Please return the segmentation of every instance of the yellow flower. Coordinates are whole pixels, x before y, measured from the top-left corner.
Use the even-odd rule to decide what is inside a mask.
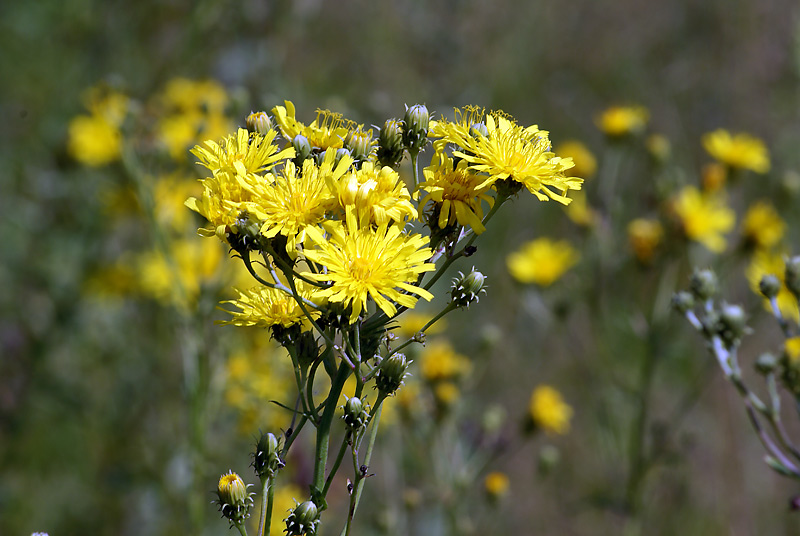
[[[296,246],[305,240],[305,228],[321,223],[327,214],[333,211],[337,205],[335,194],[328,186],[347,171],[352,160],[344,156],[334,169],[335,153],[331,151],[326,153],[324,162],[319,167],[310,159],[306,159],[303,163],[302,173],[298,173],[294,162],[288,162],[280,174],[276,177],[269,175],[265,181],[258,181],[247,186],[253,194],[253,201],[243,205],[263,222],[261,231],[268,239],[282,233],[287,239],[286,250],[293,256]]]
[[[554,241],[547,238],[540,238],[523,244],[521,248],[507,257],[507,265],[511,275],[521,283],[533,283],[543,286],[549,286],[561,277],[564,273],[578,262],[579,254],[567,241]]]
[[[783,254],[761,249],[757,249],[754,254],[746,270],[746,274],[752,290],[761,296],[759,285],[764,275],[773,275],[781,281],[781,288],[776,298],[778,308],[785,317],[792,319],[796,322],[800,321],[800,313],[797,300],[784,284],[785,274],[785,259]],[[769,302],[765,297],[764,304],[766,309],[771,310]]]
[[[701,173],[701,178],[703,190],[707,192],[714,192],[722,189],[727,180],[727,168],[723,165],[717,162],[712,162],[703,166]]]
[[[703,136],[702,141],[704,147],[711,156],[720,162],[732,168],[748,169],[761,174],[769,172],[770,167],[769,154],[762,140],[745,133],[741,133],[733,135],[728,131],[723,129],[719,129]]]
[[[784,351],[788,359],[791,364],[796,364],[800,359],[800,336],[797,336],[786,339],[784,345]]]
[[[435,270],[435,265],[427,262],[431,255],[431,250],[425,246],[428,239],[418,234],[408,236],[396,225],[359,228],[355,214],[348,210],[345,223],[334,222],[326,227],[331,236],[325,237],[317,228],[307,228],[307,235],[316,244],[316,249],[304,251],[306,258],[326,268],[326,273],[310,273],[305,276],[320,282],[330,282],[330,286],[317,294],[351,309],[350,323],[355,322],[366,307],[369,296],[386,315],[393,316],[397,311],[395,303],[412,309],[418,300],[411,293],[430,301],[434,295],[414,285],[420,273]]]
[[[607,109],[597,118],[596,123],[600,130],[610,137],[620,137],[632,134],[636,134],[643,131],[649,119],[649,112],[644,107],[638,106],[615,106]]]
[[[484,483],[484,487],[488,495],[492,498],[496,499],[506,494],[510,484],[508,476],[504,473],[500,472],[490,472],[485,478]]]
[[[554,152],[563,157],[572,158],[574,165],[571,172],[580,177],[587,179],[592,177],[595,173],[597,169],[597,161],[595,157],[585,144],[577,140],[568,140],[559,144],[556,148]]]
[[[560,393],[552,387],[546,385],[542,385],[535,388],[530,399],[529,412],[531,419],[536,427],[545,431],[548,435],[559,434],[566,434],[569,430],[570,422],[573,412],[572,408],[565,403]]]
[[[294,104],[290,101],[284,101],[285,106],[276,106],[271,110],[284,137],[290,141],[300,134],[306,137],[311,147],[316,147],[323,150],[330,148],[336,149],[342,148],[349,132],[360,130],[360,125],[346,119],[340,114],[328,111],[318,110],[316,119],[307,126],[296,120]]]
[[[784,236],[786,224],[771,204],[765,201],[759,201],[750,206],[744,218],[742,225],[742,234],[748,242],[760,248],[768,249],[778,244]]]
[[[458,399],[460,395],[460,391],[457,385],[450,381],[443,381],[439,382],[436,382],[433,388],[433,391],[436,401],[443,406],[449,406]]]
[[[571,192],[570,197],[573,201],[565,208],[568,218],[579,226],[590,227],[594,225],[598,218],[597,214],[588,204],[586,194],[584,190],[580,190]]]
[[[122,135],[117,126],[109,121],[104,117],[99,115],[81,115],[72,119],[68,126],[68,135],[67,150],[74,159],[83,164],[93,167],[103,166],[116,160],[121,156],[122,140]]]
[[[398,326],[394,331],[396,334],[406,338],[410,338],[416,335],[433,317],[431,314],[421,313],[411,310],[398,317]],[[446,319],[440,319],[429,328],[426,332],[427,335],[432,335],[437,333],[441,333],[446,326]]]
[[[661,134],[651,134],[646,141],[646,148],[654,160],[661,163],[666,162],[670,156],[671,152],[671,145],[669,139],[665,136]]]
[[[211,80],[205,80],[197,81],[185,78],[177,77],[169,80],[160,98],[163,104],[167,109],[183,112],[192,112],[200,110],[206,110],[210,113],[222,113],[227,105],[228,99],[226,91],[218,82]]]
[[[335,181],[330,181],[330,187],[337,194],[340,206],[345,210],[349,207],[354,207],[363,225],[369,222],[379,226],[393,222],[403,223],[407,218],[417,219],[417,210],[411,202],[411,195],[395,170],[390,167],[368,161],[363,163],[360,169],[354,170]],[[334,153],[334,151],[328,151],[325,155]]]
[[[482,223],[483,214],[482,201],[486,201],[491,208],[495,200],[485,193],[491,188],[491,184],[485,184],[485,177],[471,172],[465,160],[459,160],[457,164],[441,150],[434,156],[431,166],[424,168],[423,173],[426,181],[420,184],[419,188],[429,193],[420,201],[420,206],[424,207],[429,201],[434,204],[438,213],[438,227],[442,229],[450,225],[470,226],[476,234],[480,234],[486,229]]]
[[[459,128],[443,129],[447,135],[446,139],[457,144],[462,149],[454,151],[454,155],[468,162],[470,168],[478,172],[487,173],[488,177],[478,188],[509,178],[523,185],[541,201],[552,199],[566,205],[572,202],[566,195],[569,190],[580,190],[583,179],[575,177],[566,177],[565,172],[574,166],[572,159],[559,157],[552,153],[547,131],[539,130],[536,125],[524,128],[516,124],[501,112],[493,112],[486,116],[486,134],[474,133],[463,136]]]
[[[301,325],[307,330],[311,328],[307,318],[294,297],[283,290],[263,286],[259,286],[243,291],[235,288],[239,298],[223,302],[230,304],[239,309],[239,311],[227,311],[233,316],[231,320],[221,323],[239,326],[249,326],[270,327],[277,326],[290,327],[294,325]],[[305,284],[301,281],[296,281],[297,291],[302,298],[310,301],[313,297],[313,287]],[[306,309],[313,318],[318,318],[321,313],[307,304]]]
[[[162,176],[156,181],[153,190],[154,213],[160,224],[182,232],[190,222],[191,214],[185,207],[184,202],[192,193],[197,193],[201,187],[196,180],[188,178],[179,173]]]
[[[270,131],[265,136],[255,133],[250,133],[245,129],[239,128],[236,134],[227,136],[219,144],[211,140],[204,141],[205,147],[197,146],[190,151],[199,159],[199,163],[214,173],[223,172],[245,175],[249,173],[258,173],[272,167],[281,160],[295,157],[295,153],[292,147],[280,151],[273,143],[277,131]]]
[[[472,366],[470,360],[465,356],[456,352],[449,342],[445,341],[436,341],[426,346],[421,355],[420,371],[423,378],[430,382],[435,382],[449,380],[463,377],[469,374]]]
[[[732,229],[735,223],[735,212],[726,205],[722,194],[702,193],[694,186],[687,186],[681,190],[673,201],[672,207],[682,225],[685,234],[689,239],[700,242],[710,250],[717,253],[723,251],[726,246],[726,240],[722,235]]]
[[[658,220],[644,219],[639,218],[634,220],[629,223],[627,230],[630,245],[635,255],[640,262],[647,264],[651,261],[656,249],[662,240],[664,232],[663,227]]]

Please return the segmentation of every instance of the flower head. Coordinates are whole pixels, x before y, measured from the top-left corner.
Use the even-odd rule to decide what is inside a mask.
[[[559,391],[548,385],[542,385],[535,388],[530,399],[529,410],[529,415],[536,427],[545,431],[548,435],[559,434],[566,434],[569,430],[570,421],[573,411],[571,407],[565,403]]]
[[[461,127],[450,129],[449,138],[461,148],[452,154],[467,161],[471,169],[489,175],[479,187],[501,180],[510,179],[523,185],[540,200],[552,199],[567,205],[571,201],[566,195],[569,190],[580,190],[583,179],[575,177],[567,177],[565,172],[574,166],[571,158],[561,158],[553,154],[547,131],[539,130],[537,126],[521,127],[502,112],[492,112],[485,117],[485,135],[473,129],[464,137]]]
[[[731,230],[735,223],[735,212],[727,206],[721,194],[709,193],[701,193],[695,186],[687,186],[681,190],[673,201],[672,208],[680,221],[685,234],[689,239],[700,242],[710,250],[717,253],[723,251],[726,246],[726,241],[722,234]]]
[[[249,326],[270,327],[277,326],[288,327],[299,325],[306,329],[311,329],[308,320],[298,302],[291,294],[279,289],[263,286],[259,286],[246,290],[235,289],[238,294],[236,299],[223,302],[235,306],[239,311],[228,311],[231,315],[232,319],[221,323],[239,326]],[[297,281],[296,285],[300,297],[310,301],[313,297],[313,287],[305,284],[301,281]],[[312,318],[318,318],[320,313],[311,307],[305,306]]]
[[[641,262],[647,264],[652,260],[655,251],[662,239],[664,234],[663,227],[658,220],[638,218],[630,222],[627,229],[629,241],[631,247],[637,259]]]
[[[102,116],[96,115],[80,115],[71,120],[68,127],[68,136],[67,149],[70,155],[81,163],[93,167],[98,167],[111,163],[120,157],[122,145],[122,136],[117,126]]]
[[[280,150],[273,142],[277,133],[273,130],[269,131],[265,136],[255,133],[249,133],[247,129],[239,128],[236,134],[227,136],[219,143],[209,140],[204,143],[205,147],[196,146],[191,152],[199,159],[199,163],[214,173],[222,171],[235,174],[259,173],[273,166],[281,160],[294,157],[294,148]]]
[[[742,234],[748,242],[760,248],[764,248],[768,249],[778,244],[783,237],[786,229],[786,224],[772,205],[768,202],[763,200],[755,203],[750,207],[745,215],[742,225]]]
[[[355,322],[367,305],[367,299],[371,298],[387,315],[393,316],[397,310],[395,303],[408,308],[413,308],[417,300],[413,293],[429,301],[433,296],[429,292],[414,285],[420,273],[434,270],[436,265],[425,262],[431,257],[431,250],[426,247],[427,239],[418,234],[407,235],[396,225],[381,225],[376,229],[371,226],[359,227],[356,215],[350,209],[344,223],[332,222],[326,226],[331,236],[327,237],[317,228],[308,228],[307,234],[317,248],[305,250],[305,258],[326,268],[326,273],[310,273],[305,276],[318,281],[331,283],[326,289],[319,291],[318,295],[351,308],[350,323]]]
[[[540,238],[526,243],[517,251],[509,255],[507,259],[507,265],[511,275],[521,283],[533,283],[543,286],[549,286],[561,277],[566,271],[577,263],[579,259],[579,254],[567,241],[554,241],[547,238]]]
[[[702,142],[705,149],[711,156],[720,162],[732,168],[748,169],[761,174],[769,172],[770,167],[769,154],[762,140],[745,133],[741,133],[733,135],[728,131],[723,129],[719,129],[703,136]]]
[[[632,134],[637,134],[643,131],[649,119],[649,113],[646,108],[639,106],[615,106],[607,109],[597,118],[596,123],[599,129],[610,137],[617,138]]]
[[[361,169],[354,170],[335,181],[330,181],[330,188],[336,193],[340,206],[346,211],[351,206],[362,221],[362,225],[366,222],[370,222],[376,225],[382,225],[394,222],[403,223],[407,218],[416,219],[418,214],[416,209],[411,202],[411,196],[395,169],[368,161],[362,164]]]
[[[472,367],[470,360],[464,355],[457,353],[450,343],[446,341],[436,341],[427,345],[421,355],[420,369],[422,377],[431,382],[437,382],[458,379],[468,375]]]
[[[505,473],[499,472],[490,472],[485,478],[484,483],[484,487],[490,499],[497,500],[508,492],[509,484],[509,478]]]
[[[485,177],[477,174],[470,170],[466,161],[462,160],[455,161],[442,151],[438,151],[431,165],[422,170],[426,181],[418,185],[420,189],[429,193],[420,201],[420,206],[425,206],[428,202],[432,202],[438,211],[438,227],[443,228],[452,225],[470,226],[476,234],[480,234],[486,229],[482,223],[483,214],[482,201],[486,201],[492,207],[494,199],[485,193],[491,189],[491,184],[486,184]]]
[[[298,134],[302,134],[308,141],[311,147],[315,147],[323,151],[329,148],[337,149],[342,148],[349,132],[359,130],[359,126],[349,120],[344,119],[341,114],[322,110],[318,110],[316,119],[307,126],[296,120],[294,104],[290,101],[284,101],[285,106],[275,106],[272,110],[276,121],[284,137],[288,140],[293,140]]]

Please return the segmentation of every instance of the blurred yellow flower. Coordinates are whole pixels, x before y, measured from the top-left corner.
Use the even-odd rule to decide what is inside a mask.
[[[578,225],[586,227],[591,227],[597,222],[598,216],[596,212],[588,204],[586,194],[584,190],[580,190],[571,192],[570,197],[572,201],[565,209],[567,215],[572,221]]]
[[[449,406],[455,402],[460,396],[460,391],[457,385],[451,381],[441,381],[434,384],[433,391],[437,402],[444,406]]]
[[[707,193],[701,193],[695,186],[687,186],[682,189],[673,200],[672,208],[679,219],[681,223],[685,234],[689,239],[700,242],[713,252],[718,253],[724,250],[726,246],[726,240],[722,235],[732,229],[735,223],[735,212],[726,205],[724,198],[721,194]]]
[[[405,312],[397,318],[398,326],[393,330],[396,335],[406,338],[410,338],[416,335],[434,316],[426,313],[421,313],[414,310],[410,310]],[[426,332],[427,335],[433,335],[442,332],[447,324],[446,319],[442,318],[432,325]]]
[[[559,144],[554,151],[559,156],[572,159],[574,166],[571,171],[574,174],[585,179],[591,178],[595,173],[597,169],[597,161],[595,157],[585,144],[577,140],[568,140]]]
[[[776,298],[778,308],[785,317],[792,319],[796,322],[800,321],[800,313],[797,300],[785,285],[785,257],[782,253],[761,249],[756,249],[750,263],[746,269],[746,276],[750,284],[751,289],[761,296],[759,285],[762,278],[766,275],[773,275],[781,281],[781,288]],[[764,301],[765,308],[772,310],[766,297]]]
[[[762,140],[745,133],[741,133],[733,135],[728,131],[723,129],[718,129],[703,136],[702,141],[704,147],[711,156],[720,162],[734,168],[748,169],[761,174],[769,172],[770,167],[769,154]]]
[[[768,249],[778,244],[783,237],[786,229],[786,223],[780,216],[772,205],[768,202],[763,200],[755,203],[750,206],[743,220],[742,227],[742,234],[747,241],[757,247]]]
[[[800,360],[800,336],[797,336],[786,339],[784,345],[784,351],[790,363],[795,364]]]
[[[646,108],[639,106],[615,106],[607,109],[597,118],[596,123],[600,130],[610,137],[620,137],[632,134],[637,134],[643,131],[649,119],[649,113]]]
[[[652,158],[661,163],[665,162],[669,159],[671,152],[671,144],[668,138],[661,134],[651,134],[646,141],[646,147]]]
[[[420,371],[423,378],[430,382],[434,382],[454,379],[464,377],[470,373],[472,366],[471,362],[467,356],[457,353],[449,342],[445,340],[440,340],[428,344],[420,355]]]
[[[504,473],[500,472],[491,472],[484,478],[484,487],[488,495],[492,498],[496,499],[501,497],[507,493],[510,484],[508,476]]]
[[[540,385],[535,388],[530,399],[529,410],[529,414],[536,428],[544,430],[548,435],[559,434],[565,434],[569,431],[570,423],[573,411],[569,405],[565,403],[560,393],[552,387],[547,385]]]
[[[117,126],[101,115],[81,115],[72,119],[68,126],[68,133],[67,150],[74,159],[83,164],[93,167],[99,167],[115,161],[120,157],[122,145],[122,135]]]
[[[664,232],[663,227],[658,220],[640,218],[630,222],[627,229],[629,241],[631,247],[637,259],[644,264],[648,264],[652,259],[656,249],[662,240]]]
[[[564,273],[578,262],[580,255],[567,241],[554,241],[547,238],[540,238],[523,244],[521,248],[507,257],[507,265],[511,275],[521,283],[533,283],[543,286],[549,286],[560,278]]]
[[[714,192],[722,189],[726,182],[728,172],[726,167],[718,162],[711,162],[704,165],[701,172],[702,187],[705,192]]]

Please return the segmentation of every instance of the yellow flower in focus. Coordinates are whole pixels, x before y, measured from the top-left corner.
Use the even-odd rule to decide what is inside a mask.
[[[724,250],[726,246],[726,240],[722,235],[732,229],[735,223],[735,212],[727,206],[722,195],[710,193],[701,193],[695,186],[687,186],[681,190],[673,201],[672,208],[682,224],[685,235],[690,239],[701,243],[713,252],[718,253]]]
[[[579,226],[590,227],[594,225],[598,218],[597,214],[588,204],[586,194],[584,190],[580,190],[571,192],[570,197],[573,201],[565,208],[568,218]]]
[[[485,489],[490,498],[497,499],[505,495],[508,491],[510,483],[507,474],[500,472],[491,472],[485,477],[484,484]]]
[[[627,229],[629,241],[631,247],[637,259],[644,264],[650,264],[656,249],[662,240],[664,232],[663,227],[658,220],[644,219],[639,218],[630,222]]]
[[[791,292],[785,285],[785,258],[782,253],[774,252],[768,250],[758,249],[754,254],[746,270],[746,276],[754,293],[761,295],[759,287],[761,279],[766,275],[773,275],[781,281],[781,287],[776,298],[777,304],[783,316],[796,322],[800,321],[800,312],[797,301]],[[771,310],[770,302],[765,297],[764,304],[766,309]]]
[[[427,345],[421,354],[420,371],[423,378],[430,382],[435,382],[461,378],[469,374],[472,367],[471,361],[465,356],[456,352],[450,343],[446,341],[436,341]]]
[[[532,283],[542,286],[548,286],[555,282],[569,269],[577,263],[580,257],[578,252],[566,241],[554,241],[547,238],[540,238],[523,244],[521,248],[507,257],[507,265],[511,275],[521,283]]]
[[[423,169],[423,174],[426,180],[418,188],[429,193],[420,201],[420,206],[424,207],[428,202],[433,202],[438,212],[438,227],[442,229],[448,226],[458,224],[465,227],[470,226],[477,234],[481,234],[485,229],[482,223],[483,214],[482,201],[486,201],[491,208],[495,200],[485,193],[491,189],[491,184],[485,184],[485,177],[471,172],[468,168],[468,163],[464,160],[460,160],[456,163],[443,152],[437,152],[430,166]]]
[[[327,226],[331,236],[325,237],[317,228],[308,228],[307,234],[317,247],[305,251],[306,259],[326,267],[328,273],[306,273],[308,278],[318,281],[332,283],[328,288],[318,291],[317,295],[351,308],[350,323],[355,322],[367,305],[367,299],[371,298],[381,310],[391,317],[397,312],[395,303],[412,309],[418,300],[410,292],[430,301],[434,295],[419,287],[414,286],[420,273],[435,270],[435,264],[427,263],[432,251],[426,246],[427,238],[419,234],[405,235],[397,225],[359,228],[355,214],[348,210],[345,224],[336,223]]]
[[[296,152],[291,147],[280,151],[273,142],[277,132],[273,130],[263,136],[256,133],[250,133],[245,129],[239,128],[236,134],[227,136],[219,143],[209,140],[205,141],[203,145],[194,147],[191,152],[199,159],[199,163],[214,173],[223,172],[243,175],[261,172],[273,166],[283,159],[293,158]]]
[[[792,364],[797,364],[800,360],[800,336],[797,336],[786,339],[784,345],[784,351],[788,360]]]
[[[607,109],[597,118],[596,123],[600,130],[610,137],[621,137],[632,134],[637,134],[643,131],[649,119],[649,112],[644,107],[636,106],[622,107],[624,106],[615,106]]]
[[[591,178],[595,173],[597,169],[597,161],[595,157],[585,144],[577,140],[568,140],[559,144],[556,148],[554,152],[562,157],[571,158],[574,164],[572,171],[574,174],[585,179]]]
[[[360,169],[353,170],[335,181],[331,181],[330,187],[337,194],[340,206],[346,211],[350,207],[354,207],[362,226],[369,222],[379,225],[388,224],[394,222],[403,223],[406,219],[417,219],[417,210],[411,202],[411,195],[395,170],[390,167],[368,161],[363,163]],[[326,152],[326,157],[334,151]]]
[[[296,120],[294,104],[290,101],[284,101],[285,106],[276,106],[271,110],[284,137],[291,142],[296,136],[301,134],[306,137],[311,147],[316,147],[322,150],[330,148],[336,149],[344,147],[344,141],[350,132],[358,131],[362,128],[354,122],[346,119],[340,114],[328,111],[318,110],[316,119],[307,126]]]
[[[478,188],[506,179],[511,179],[523,185],[541,201],[552,199],[566,205],[572,201],[567,197],[568,190],[579,190],[583,182],[582,178],[566,176],[565,172],[574,167],[572,159],[556,156],[552,151],[547,131],[539,130],[536,125],[525,128],[518,125],[501,112],[493,112],[486,116],[486,135],[476,133],[462,136],[457,128],[443,129],[449,135],[448,140],[455,142],[462,148],[452,153],[469,163],[469,167],[475,171],[488,174],[486,179]]]
[[[120,157],[122,145],[122,135],[117,126],[102,116],[96,115],[81,115],[72,119],[68,126],[68,133],[67,150],[74,159],[83,164],[93,167],[99,167],[115,161]]]
[[[559,434],[566,434],[569,430],[570,422],[573,412],[572,408],[565,403],[560,393],[555,389],[546,385],[542,385],[535,388],[530,399],[529,412],[531,419],[536,427],[545,431],[548,435]]]
[[[778,244],[783,237],[786,229],[786,224],[771,204],[765,201],[758,201],[749,207],[742,224],[742,234],[748,242],[760,248],[768,249]]]
[[[259,286],[244,291],[235,289],[238,294],[237,299],[221,302],[230,304],[239,309],[239,311],[228,311],[233,319],[220,323],[238,326],[249,326],[270,327],[277,326],[290,327],[294,325],[301,325],[306,330],[311,329],[308,319],[294,297],[285,291],[263,286]],[[313,287],[305,284],[301,281],[297,281],[296,284],[298,293],[302,298],[311,301],[313,297]],[[307,305],[306,308],[314,319],[318,318],[321,314],[312,307]]]
[[[745,133],[741,133],[733,135],[728,131],[723,129],[719,129],[703,136],[702,141],[704,147],[711,156],[720,162],[732,168],[748,169],[760,174],[767,173],[770,168],[769,154],[762,140]]]

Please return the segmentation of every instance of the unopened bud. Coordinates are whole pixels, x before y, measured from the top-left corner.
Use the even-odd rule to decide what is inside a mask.
[[[673,296],[672,301],[672,305],[676,310],[682,314],[684,314],[693,308],[695,304],[695,300],[693,296],[690,292],[686,291],[679,291]]]
[[[412,153],[419,152],[427,142],[428,131],[430,116],[426,106],[421,104],[418,104],[406,109],[403,125],[403,142],[406,148]]]
[[[287,527],[285,530],[288,536],[312,536],[316,535],[319,525],[319,514],[317,506],[311,501],[305,501],[295,507],[286,520]]]
[[[406,374],[409,364],[404,354],[400,353],[395,353],[380,364],[380,369],[376,378],[376,386],[383,395],[387,396],[393,394],[402,384]]]
[[[470,132],[473,136],[477,136],[488,137],[488,129],[484,123],[474,123],[470,128]]]
[[[796,298],[800,298],[800,256],[794,256],[786,260],[785,275],[785,282],[786,286]]]
[[[738,343],[745,331],[746,327],[746,316],[743,308],[739,305],[723,304],[720,313],[719,321],[720,323],[720,334],[724,341],[730,346]]]
[[[352,397],[347,400],[343,407],[344,413],[343,418],[347,427],[351,432],[356,433],[366,426],[369,419],[369,413],[360,399],[356,397]]]
[[[782,285],[780,280],[774,275],[769,274],[764,276],[763,276],[759,283],[759,290],[768,300],[776,297],[780,291]]]
[[[257,443],[254,457],[253,466],[257,475],[261,478],[265,478],[274,474],[279,469],[285,465],[279,456],[280,442],[273,433],[264,433]]]
[[[237,473],[230,471],[229,473],[222,475],[219,481],[217,490],[218,498],[217,504],[219,505],[222,516],[228,518],[232,524],[238,525],[249,516],[248,510],[253,503],[253,499],[247,491],[247,487]]]
[[[451,294],[452,301],[459,307],[467,307],[472,303],[479,301],[479,295],[486,292],[485,277],[481,272],[477,271],[473,267],[471,271],[465,275],[459,272],[459,276],[453,279]]]
[[[756,371],[763,375],[766,375],[771,373],[777,368],[778,364],[778,360],[773,354],[769,353],[764,353],[756,359],[755,367]]]
[[[262,135],[266,135],[272,128],[272,124],[267,113],[263,111],[251,112],[245,119],[247,130],[252,133],[256,133]]]
[[[377,152],[377,159],[382,165],[394,167],[398,165],[402,158],[404,152],[402,122],[395,119],[391,119],[386,121],[379,134],[379,146]]]
[[[295,162],[298,166],[302,166],[302,162],[310,156],[312,149],[308,139],[300,133],[292,139],[292,145],[295,150]]]
[[[364,160],[368,159],[372,148],[372,132],[365,132],[358,130],[349,133],[345,141],[345,147],[350,150],[351,155],[354,160]]]
[[[714,297],[718,292],[718,281],[714,272],[709,269],[697,270],[696,268],[690,279],[690,290],[697,299],[704,301]]]

